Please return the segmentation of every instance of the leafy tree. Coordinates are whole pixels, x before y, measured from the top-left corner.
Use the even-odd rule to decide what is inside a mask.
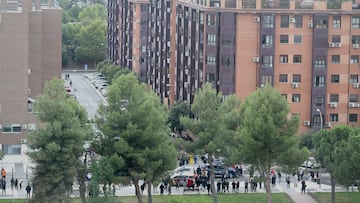
[[[80,27],[76,24],[72,23],[67,23],[69,24],[64,24],[62,27],[62,45],[63,43],[62,52],[63,59],[62,60],[62,64],[65,65],[69,63],[69,61],[74,61],[75,59],[75,50],[77,46],[78,48],[78,42],[75,37],[80,31]]]
[[[265,85],[264,87],[260,88],[246,98],[245,104],[242,105],[242,124],[239,130],[240,133],[236,140],[239,144],[238,148],[241,152],[241,160],[242,160],[253,165],[255,169],[259,172],[261,177],[266,177],[265,187],[267,194],[267,202],[272,203],[272,197],[270,185],[270,171],[275,164],[282,166],[289,170],[298,166],[307,158],[307,150],[303,149],[299,151],[298,144],[298,140],[295,135],[298,129],[299,119],[297,116],[288,119],[289,109],[287,102],[280,94],[279,92],[269,85]]]
[[[194,101],[191,107],[191,110],[194,114],[194,118],[186,117],[182,117],[179,122],[197,136],[193,143],[188,143],[189,150],[194,151],[201,151],[208,154],[209,158],[210,170],[211,168],[210,174],[213,202],[217,203],[218,201],[214,183],[214,170],[213,157],[217,156],[224,153],[227,144],[225,141],[229,140],[228,136],[232,135],[231,133],[227,133],[229,129],[225,129],[226,125],[222,122],[230,120],[222,115],[229,115],[237,110],[236,106],[228,107],[229,106],[223,107],[222,94],[216,92],[216,90],[211,87],[211,84],[205,84],[195,96]],[[230,105],[229,101],[228,105]]]
[[[341,141],[340,146],[336,148],[334,153],[336,162],[338,166],[338,171],[336,178],[337,182],[341,184],[346,186],[346,188],[355,184],[358,184],[360,179],[360,157],[359,159],[360,151],[360,139],[359,128],[355,128],[350,130],[351,131],[349,136],[347,140]]]
[[[106,47],[106,22],[99,20],[94,20],[85,26],[81,27],[80,32],[76,36],[77,42],[78,40],[79,46],[75,50],[75,59],[78,64],[84,63],[94,63],[94,67],[96,67],[96,63],[101,61],[105,59]]]
[[[79,14],[79,21],[83,23],[85,25],[87,25],[91,23],[95,20],[98,20],[102,22],[106,22],[107,20],[107,15],[105,6],[101,4],[92,4],[92,5],[85,7]]]
[[[313,139],[314,136],[316,132],[309,132],[303,135],[301,135],[300,140],[299,146],[301,147],[305,147],[309,150],[311,151],[314,150]]]
[[[131,72],[129,69],[123,68],[116,65],[114,65],[112,61],[105,59],[107,60],[104,60],[97,65],[97,69],[100,73],[106,77],[110,84],[112,84],[112,81],[118,77],[122,75],[125,75]]]
[[[347,126],[338,125],[330,130],[326,130],[320,131],[316,134],[314,138],[315,154],[316,159],[321,162],[322,166],[324,166],[330,174],[331,188],[331,202],[335,203],[335,188],[336,180],[340,174],[344,172],[340,170],[343,167],[339,167],[338,155],[337,152],[342,143],[347,140],[351,132],[351,127]]]
[[[87,115],[85,109],[78,104],[72,97],[68,97],[64,89],[64,85],[62,79],[55,78],[45,83],[43,94],[39,95],[35,103],[36,116],[43,125],[41,128],[34,131],[29,134],[30,146],[33,150],[29,155],[35,163],[33,184],[36,188],[35,193],[35,198],[36,202],[57,201],[61,202],[69,191],[72,189],[73,180],[77,173],[80,162],[80,157],[84,151],[83,146],[85,140],[90,131],[86,124],[87,120]]]
[[[150,181],[171,168],[175,167],[176,155],[175,157],[174,148],[169,142],[169,130],[166,124],[166,113],[164,105],[162,105],[159,99],[154,92],[148,90],[145,84],[140,84],[132,73],[118,77],[109,88],[108,94],[108,105],[99,107],[99,115],[96,119],[97,124],[104,135],[100,137],[98,145],[95,150],[104,157],[113,157],[112,165],[116,175],[129,177],[135,185],[135,189],[138,200],[138,202],[142,202],[141,192],[139,186],[139,180],[146,178]]]
[[[184,129],[184,127],[180,122],[180,118],[183,116],[187,116],[192,117],[192,113],[189,105],[186,103],[182,101],[178,101],[180,102],[177,102],[171,106],[169,113],[168,123],[170,124],[170,128],[175,132],[181,133]]]

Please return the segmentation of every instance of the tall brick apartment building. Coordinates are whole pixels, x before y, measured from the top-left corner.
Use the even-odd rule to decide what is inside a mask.
[[[0,161],[0,167],[5,167],[10,175],[11,171],[20,173],[28,169],[28,162],[24,155],[27,149],[27,132],[36,128],[36,120],[33,114],[33,104],[35,97],[42,92],[45,81],[49,80],[56,76],[61,77],[61,34],[62,12],[53,0],[44,1],[38,0],[2,0],[0,3],[0,146],[6,157]]]
[[[153,88],[164,101],[170,103],[180,99],[192,103],[196,90],[206,82],[211,82],[215,88],[226,96],[234,93],[242,99],[266,83],[273,85],[286,97],[293,114],[299,114],[301,119],[301,132],[326,128],[339,124],[358,126],[360,121],[360,83],[359,79],[360,69],[359,61],[360,49],[360,0],[331,1],[319,0],[118,0],[108,2],[108,56],[114,63],[132,70],[138,74],[139,78]]]

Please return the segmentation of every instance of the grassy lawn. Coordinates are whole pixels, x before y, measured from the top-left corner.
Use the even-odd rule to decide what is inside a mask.
[[[174,195],[165,195],[163,196],[153,196],[153,202],[156,203],[207,203],[212,202],[211,196],[205,195],[178,195],[180,196]],[[266,193],[249,193],[247,194],[232,194],[218,195],[219,203],[262,203],[266,202]],[[87,201],[90,202],[103,202],[110,203],[114,202],[119,203],[117,202],[126,203],[137,203],[137,200],[135,196],[129,197],[117,197],[116,200],[110,199],[107,201],[103,200]],[[274,202],[279,203],[292,203],[285,193],[276,193],[272,194]],[[70,203],[81,203],[81,198],[72,199],[72,201],[67,201]],[[15,200],[15,203],[27,203],[27,200]],[[11,203],[11,200],[0,200],[0,203]],[[147,196],[144,196],[143,201],[144,203],[148,202],[147,200]]]
[[[335,195],[336,203],[359,203],[360,201],[360,192],[337,192]],[[331,193],[327,192],[325,193],[307,193],[309,194],[320,203],[327,203],[331,202]]]

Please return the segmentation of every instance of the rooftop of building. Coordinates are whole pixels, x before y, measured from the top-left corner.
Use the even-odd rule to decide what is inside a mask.
[[[23,2],[24,0],[13,0],[2,1],[0,0],[0,13],[21,13],[23,10],[25,5]],[[31,10],[34,11],[45,9],[59,9],[61,8],[57,1],[58,0],[32,0]],[[28,1],[29,0],[25,0],[26,1]]]

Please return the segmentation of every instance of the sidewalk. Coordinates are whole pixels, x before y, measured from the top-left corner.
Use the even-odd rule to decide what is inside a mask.
[[[307,186],[306,189],[306,193],[304,194],[301,193],[301,183],[299,182],[295,188],[293,183],[290,184],[290,188],[288,188],[284,180],[283,182],[279,183],[275,186],[279,192],[283,192],[287,194],[295,203],[317,203],[317,201],[311,197],[308,193],[317,192],[331,192],[331,186],[329,185],[321,184],[320,186],[316,183],[312,181],[305,181]],[[341,187],[337,187],[335,188],[336,192],[345,191],[345,189]]]

